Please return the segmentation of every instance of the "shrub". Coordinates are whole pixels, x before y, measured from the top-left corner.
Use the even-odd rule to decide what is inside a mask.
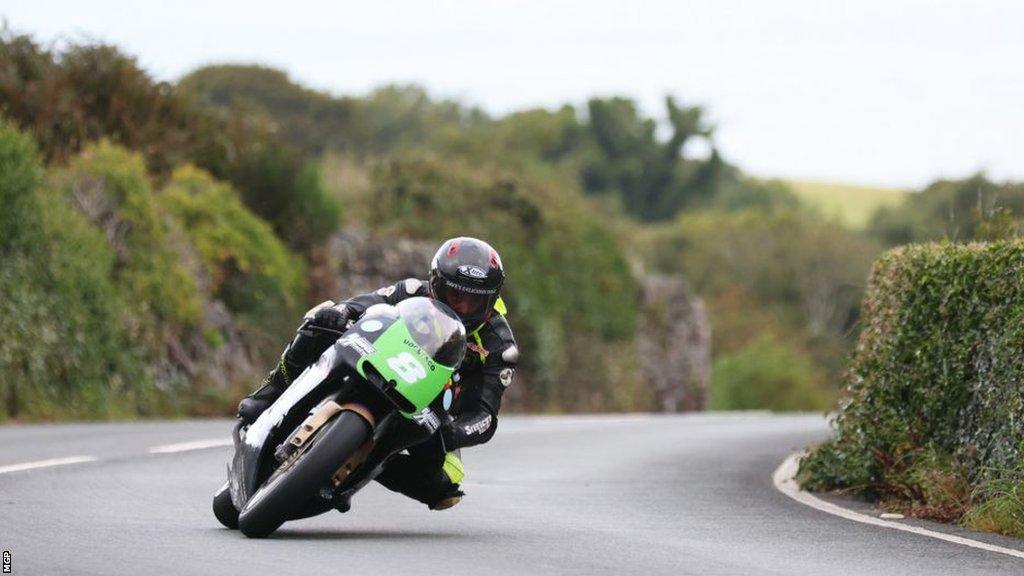
[[[304,251],[325,239],[327,235],[336,229],[340,220],[341,208],[338,202],[324,191],[319,170],[315,165],[304,162],[293,150],[281,144],[267,143],[252,147],[243,152],[234,166],[230,167],[224,176],[236,186],[247,206],[271,224],[277,234],[296,250]]]
[[[143,352],[126,332],[125,297],[113,280],[117,257],[102,233],[95,229],[67,203],[63,195],[40,185],[42,171],[30,139],[5,124],[0,125],[0,197],[5,207],[0,227],[3,248],[0,252],[0,384],[3,396],[0,418],[105,417],[130,414],[153,399],[153,390],[148,388],[141,358]]]
[[[325,239],[337,226],[341,206],[323,192],[318,170],[277,134],[277,125],[262,110],[243,106],[227,108],[200,105],[205,95],[187,88],[179,89],[152,79],[133,58],[113,46],[101,44],[71,44],[58,51],[50,51],[21,36],[0,28],[0,94],[0,111],[39,141],[45,160],[62,163],[83,150],[91,142],[102,139],[140,154],[157,179],[165,179],[175,167],[189,161],[234,184],[250,208],[269,221],[290,246],[303,251]],[[328,131],[319,117],[308,117],[301,126],[286,122],[288,131],[307,132],[302,126],[316,126],[320,132]],[[327,105],[333,101],[320,97]]]
[[[42,241],[41,220],[42,207],[39,199],[35,192],[43,173],[42,167],[36,156],[35,146],[31,138],[21,134],[5,121],[0,121],[0,205],[4,206],[0,215],[0,253],[6,255],[19,250],[30,249]]]
[[[710,397],[710,408],[714,410],[759,409],[786,410],[823,410],[830,406],[834,399],[831,392],[825,389],[811,359],[804,353],[785,345],[769,333],[735,353],[720,355],[713,364]]]
[[[990,483],[1020,483],[1024,478],[1020,466],[1024,428],[1024,306],[1024,243],[1012,241],[970,245],[938,244],[909,246],[888,252],[874,265],[864,303],[864,325],[853,361],[841,410],[834,424],[835,436],[810,454],[800,467],[804,485],[813,489],[847,488],[865,494],[900,497],[907,470],[919,469],[928,458],[947,459],[964,475],[982,501]],[[926,505],[932,498],[920,495]]]
[[[296,309],[302,302],[305,289],[304,267],[301,260],[291,254],[274,234],[270,226],[249,211],[229,184],[218,182],[206,173],[192,166],[185,166],[176,170],[160,197],[160,205],[176,218],[201,258],[212,295],[225,301],[230,309],[259,318],[265,315],[282,314],[292,318]]]
[[[134,59],[112,45],[71,43],[58,52],[52,52],[34,43],[31,38],[0,28],[0,58],[5,64],[0,71],[0,110],[24,130],[32,134],[40,144],[43,157],[48,161],[64,162],[76,153],[88,142],[105,138],[144,154],[151,168],[161,173],[190,156],[202,126],[210,120],[183,99],[176,96],[170,86],[153,80]]]
[[[96,226],[104,232],[117,258],[113,280],[126,287],[133,306],[142,314],[153,314],[159,329],[151,330],[142,323],[139,327],[159,341],[161,332],[198,324],[201,312],[199,295],[193,278],[181,263],[172,243],[172,229],[160,211],[148,177],[142,156],[104,141],[87,147],[82,154],[72,160],[68,169],[57,174],[54,181],[70,201]]]

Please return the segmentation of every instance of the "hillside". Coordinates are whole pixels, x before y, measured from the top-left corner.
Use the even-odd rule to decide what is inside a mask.
[[[843,223],[852,228],[864,229],[875,210],[881,207],[890,207],[899,205],[906,196],[907,192],[901,189],[863,186],[806,180],[785,180],[785,182],[800,199],[809,204],[817,206],[829,215],[838,217]]]

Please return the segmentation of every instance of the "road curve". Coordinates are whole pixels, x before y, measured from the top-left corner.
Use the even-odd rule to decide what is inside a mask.
[[[150,454],[156,446],[226,438],[231,425],[226,421],[205,421],[0,427],[0,469],[12,470],[0,474],[0,548],[11,551],[12,574],[350,574],[518,574],[827,575],[1024,574],[1024,561],[920,536],[852,522],[802,506],[773,489],[771,473],[786,455],[826,436],[828,430],[821,416],[774,416],[761,413],[675,416],[506,417],[491,444],[465,451],[467,499],[451,511],[435,512],[373,484],[355,497],[352,511],[287,524],[268,540],[249,540],[218,525],[210,510],[211,493],[223,482],[229,447],[195,444],[193,450]],[[69,458],[96,458],[23,469],[16,464]]]

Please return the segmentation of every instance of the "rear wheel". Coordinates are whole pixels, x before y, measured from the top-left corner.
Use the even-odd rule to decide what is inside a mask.
[[[250,499],[239,515],[238,525],[242,533],[250,537],[265,537],[273,532],[299,508],[318,496],[320,489],[330,485],[332,476],[368,440],[371,430],[370,425],[360,415],[346,410],[322,427],[309,441],[309,446],[290,461],[284,463]]]
[[[215,515],[222,525],[230,529],[237,529],[239,522],[239,512],[235,507],[232,501],[229,487],[226,482],[223,487],[216,493],[213,499],[213,510]]]

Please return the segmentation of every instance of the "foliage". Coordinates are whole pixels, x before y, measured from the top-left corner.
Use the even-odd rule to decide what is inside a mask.
[[[305,290],[304,268],[300,260],[292,256],[266,223],[254,215],[246,208],[230,185],[216,181],[206,173],[194,167],[186,165],[176,170],[160,197],[160,205],[176,218],[200,256],[210,283],[209,290],[213,296],[224,301],[233,311],[259,316],[263,314],[293,316],[301,301]]]
[[[802,204],[800,200],[784,182],[777,180],[760,180],[746,177],[736,174],[734,169],[730,169],[726,174],[731,174],[731,178],[723,179],[712,200],[711,207],[727,212],[758,211],[767,214],[783,211],[794,211],[801,208]]]
[[[358,120],[349,132],[350,138],[342,148],[366,155],[380,155],[431,144],[440,136],[448,132],[460,130],[487,120],[486,116],[478,109],[465,107],[454,101],[433,99],[420,87],[412,85],[388,85],[374,90],[364,98],[357,100],[355,116]]]
[[[784,197],[770,212],[756,210],[740,210],[733,212],[713,210],[682,214],[675,222],[649,229],[639,236],[649,267],[663,273],[684,273],[698,292],[709,299],[717,352],[734,352],[750,343],[750,338],[728,343],[731,334],[755,335],[764,330],[772,329],[794,341],[802,340],[805,347],[814,351],[816,363],[829,375],[839,372],[846,339],[855,325],[863,281],[876,249],[871,241],[812,211],[788,208]],[[750,323],[765,316],[758,327]]]
[[[338,227],[342,207],[336,200],[327,195],[323,188],[319,169],[314,165],[305,162],[286,146],[271,142],[249,148],[227,172],[227,179],[238,188],[245,203],[254,212],[271,223],[276,233],[292,247],[304,251],[322,241]]]
[[[870,221],[869,231],[889,246],[917,242],[934,241],[943,239],[955,241],[984,240],[1019,237],[1020,226],[1015,215],[1024,214],[1024,184],[1005,183],[1001,184],[990,181],[982,173],[963,180],[938,180],[919,192],[908,195],[905,202],[897,206],[879,209]]]
[[[106,142],[88,147],[65,168],[52,168],[46,180],[30,139],[7,124],[0,126],[0,198],[9,208],[0,219],[0,335],[0,418],[97,418],[175,414],[186,409],[195,413],[209,413],[211,401],[222,407],[231,402],[226,382],[206,381],[195,365],[222,345],[226,329],[236,341],[239,333],[221,315],[213,325],[203,318],[211,297],[223,299],[231,310],[245,315],[235,321],[246,325],[247,349],[231,348],[248,355],[262,353],[261,338],[284,320],[291,324],[298,312],[304,290],[303,266],[274,235],[270,227],[247,210],[230,187],[189,166],[176,171],[163,195],[154,194],[141,156]],[[218,361],[217,377],[225,378],[223,359]]]
[[[718,177],[728,168],[714,148],[709,158],[703,161],[685,160],[682,155],[686,144],[694,138],[710,139],[712,130],[704,118],[704,111],[699,107],[679,107],[671,96],[666,101],[667,117],[673,133],[664,143],[656,137],[656,122],[639,114],[633,101],[621,98],[590,100],[588,104],[590,133],[596,146],[583,168],[582,176],[585,190],[591,193],[615,191],[622,197],[624,207],[641,220],[648,221],[669,219],[684,207],[694,207],[715,194]]]
[[[784,344],[769,334],[764,334],[751,344],[734,353],[718,355],[713,366],[710,396],[710,408],[714,410],[757,409],[767,409],[783,411],[800,410],[826,410],[834,401],[832,394],[823,387],[812,360],[804,353]]]
[[[339,226],[343,198],[346,223],[372,226],[379,234],[435,240],[472,233],[490,239],[511,263],[508,296],[524,353],[522,406],[553,410],[628,410],[648,407],[649,392],[639,380],[633,341],[637,311],[636,260],[645,258],[652,269],[688,275],[708,299],[716,327],[714,337],[725,375],[737,380],[759,355],[793,362],[778,380],[782,388],[838,372],[842,348],[855,324],[860,278],[874,245],[803,208],[785,184],[748,179],[718,154],[704,109],[667,100],[664,119],[648,118],[627,98],[592,99],[585,109],[528,110],[493,118],[457,102],[435,98],[417,86],[386,86],[360,97],[331,95],[301,86],[280,71],[256,66],[213,66],[197,70],[174,85],[154,81],[132,58],[112,46],[69,44],[51,50],[4,30],[0,37],[0,110],[38,140],[51,182],[35,194],[62,205],[51,214],[18,194],[0,220],[12,232],[0,238],[21,260],[4,273],[53,270],[25,246],[50,245],[46,263],[77,253],[82,260],[64,265],[76,279],[88,278],[111,307],[83,312],[86,324],[106,317],[107,342],[129,339],[115,359],[96,349],[115,374],[130,374],[140,382],[132,390],[181,388],[149,377],[170,373],[171,360],[231,342],[248,354],[256,340],[272,341],[278,322],[291,323],[308,272],[313,284],[334,269],[323,264],[324,242]],[[227,390],[190,373],[193,397],[230,403]],[[7,177],[11,191],[38,177],[39,164],[14,163]],[[1014,233],[1013,219],[996,214],[978,227],[977,235],[1004,236]],[[159,394],[144,402],[128,401],[126,413],[179,409]],[[62,232],[42,237],[39,215],[64,222]],[[307,271],[274,236],[309,260]],[[337,186],[330,194],[323,188],[322,165]]]
[[[184,92],[195,96],[205,105],[225,112],[233,109],[246,108],[268,119],[274,129],[289,146],[308,157],[316,157],[328,151],[352,153],[361,156],[385,154],[429,142],[449,127],[461,127],[484,118],[479,111],[467,109],[455,102],[433,100],[421,87],[392,85],[379,88],[362,98],[338,97],[308,89],[296,83],[284,72],[261,66],[233,65],[205,66],[180,79],[178,86]]]
[[[59,53],[53,53],[35,44],[29,37],[16,35],[5,29],[0,32],[0,62],[6,63],[0,70],[0,110],[37,139],[47,160],[64,162],[88,142],[104,138],[142,153],[159,173],[189,156],[197,134],[203,131],[205,119],[186,102],[176,98],[168,84],[155,82],[138,65],[135,59],[120,52],[116,47],[103,44],[72,44]]]
[[[847,382],[846,397],[835,423],[835,437],[813,451],[800,467],[804,485],[813,489],[843,488],[875,495],[901,497],[904,471],[915,469],[932,454],[947,455],[983,500],[991,483],[1020,484],[1024,411],[1024,359],[1019,351],[1024,335],[1024,243],[1015,240],[983,244],[954,245],[948,243],[910,246],[887,252],[873,267],[864,306],[864,325]],[[930,503],[928,494],[917,494],[925,504]]]
[[[1021,477],[1021,471],[988,481],[976,496],[980,503],[969,510],[963,519],[963,524],[969,528],[1000,533],[1024,539],[1024,482],[1011,479]]]
[[[621,98],[590,100],[585,120],[569,105],[556,111],[528,110],[493,120],[478,110],[451,101],[434,99],[417,86],[385,86],[361,98],[335,97],[297,85],[284,72],[257,66],[209,66],[191,73],[178,84],[182,92],[223,113],[245,109],[262,118],[295,149],[314,156],[330,150],[360,158],[407,154],[424,150],[460,156],[474,163],[500,162],[505,166],[543,171],[556,166],[572,174],[570,185],[596,195],[620,197],[625,210],[644,221],[669,219],[680,210],[703,204],[727,187],[742,188],[743,178],[723,160],[711,142],[712,130],[701,107],[678,106],[672,97],[666,99],[666,120],[672,131],[667,140],[658,139],[655,120],[641,115],[633,101]],[[711,150],[707,159],[688,158],[688,144],[702,140]],[[243,192],[246,188],[239,180],[232,179]]]
[[[194,96],[203,106],[224,112],[241,108],[253,111],[271,123],[271,129],[280,134],[284,142],[308,155],[318,155],[338,145],[337,138],[343,137],[355,117],[355,102],[349,98],[333,99],[328,95],[305,88],[294,83],[284,72],[261,66],[219,65],[200,68],[183,77],[176,86],[180,92]]]
[[[30,138],[6,124],[0,125],[0,199],[5,207],[4,215],[17,218],[0,218],[0,236],[3,240],[0,271],[0,389],[3,395],[0,417],[110,417],[141,410],[156,409],[156,392],[147,385],[140,350],[128,333],[124,314],[125,296],[112,280],[116,264],[115,253],[104,237],[66,203],[62,195],[41,186],[42,171]]]
[[[64,163],[92,141],[104,139],[141,154],[156,176],[163,178],[176,166],[189,161],[234,184],[250,207],[270,222],[292,247],[304,251],[323,240],[336,226],[341,207],[323,192],[317,169],[275,134],[276,125],[262,112],[239,107],[228,110],[203,106],[192,93],[152,79],[135,61],[113,46],[101,44],[72,44],[57,53],[46,50],[28,38],[3,30],[0,37],[0,111],[37,138],[46,160]],[[321,125],[314,116],[306,124],[293,127],[299,130]]]
[[[152,314],[155,321],[151,327],[164,333],[187,326],[195,326],[200,320],[200,302],[194,279],[180,262],[172,243],[172,231],[160,212],[141,156],[105,142],[88,147],[54,178],[55,183],[89,220],[104,231],[116,255],[115,282],[125,286],[134,306],[138,307],[139,314]]]

